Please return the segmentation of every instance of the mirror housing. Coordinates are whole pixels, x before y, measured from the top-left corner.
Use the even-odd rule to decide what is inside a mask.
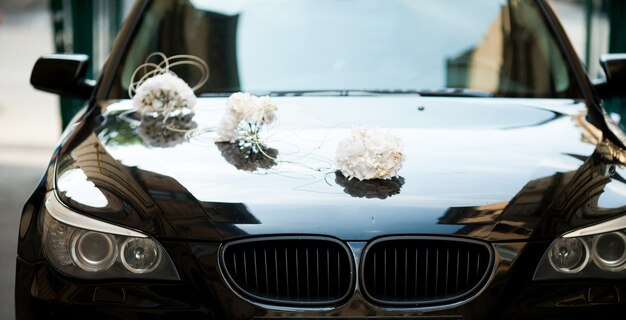
[[[42,56],[38,59],[33,68],[31,75],[30,82],[36,89],[68,97],[75,97],[85,99],[90,98],[95,87],[95,81],[90,79],[85,79],[89,64],[89,56],[80,54],[50,54]]]
[[[601,98],[617,97],[622,96],[622,97],[626,96],[626,54],[603,54],[600,59],[600,63],[606,76],[606,79],[595,81],[594,85],[598,92]]]

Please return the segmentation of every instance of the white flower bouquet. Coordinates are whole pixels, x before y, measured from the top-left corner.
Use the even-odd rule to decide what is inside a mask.
[[[136,90],[135,94],[132,99],[133,105],[142,115],[153,113],[166,117],[174,111],[182,109],[188,109],[193,112],[196,101],[196,97],[193,91],[186,82],[170,72],[166,72],[149,78],[142,83]]]
[[[228,142],[232,143],[239,142],[246,145],[255,144],[260,144],[259,139],[259,133],[264,126],[273,123],[276,119],[276,114],[277,108],[270,97],[257,97],[248,93],[243,93],[239,92],[230,96],[227,102],[227,109],[216,129],[218,136],[218,142]]]
[[[336,165],[343,175],[349,179],[355,178],[359,180],[380,179],[390,179],[397,176],[398,172],[401,168],[405,158],[402,148],[401,140],[390,132],[381,130],[361,128],[354,128],[350,136],[340,141],[337,148],[336,155]]]
[[[193,113],[196,102],[194,91],[202,87],[209,77],[209,69],[207,64],[200,58],[190,55],[177,55],[169,57],[160,52],[155,52],[148,56],[145,63],[137,67],[132,75],[128,93],[136,110],[143,116],[162,117],[164,122],[171,116],[191,112]],[[172,68],[186,65],[197,68],[201,76],[198,82],[192,87],[185,81],[176,75]],[[155,58],[162,60],[158,63],[150,61]]]

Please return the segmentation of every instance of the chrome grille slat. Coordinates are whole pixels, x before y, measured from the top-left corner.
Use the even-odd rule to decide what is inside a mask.
[[[276,294],[280,299],[280,287],[278,284],[278,265],[279,267],[278,260],[278,249],[276,248],[274,248],[274,265],[277,267],[275,268],[276,274]]]
[[[439,287],[438,285],[439,273],[439,249],[436,249],[435,256],[436,261],[435,264],[435,287],[434,285],[435,292],[435,296],[437,296],[437,292]]]
[[[244,269],[245,279],[245,283],[246,287],[248,285],[248,281],[247,266],[245,250],[242,252],[244,259]]]
[[[460,251],[461,250],[457,249],[457,262],[456,269],[455,286],[455,290],[458,290],[459,276],[459,266],[460,260],[459,262],[460,256]]]
[[[428,248],[426,248],[426,275],[424,278],[424,295],[427,296],[428,294]],[[417,269],[417,266],[416,267]]]
[[[383,293],[386,294],[387,292],[387,282],[388,284],[387,277],[387,251],[385,248],[383,252],[384,258],[384,263],[383,261],[384,270],[383,275],[384,273],[384,279],[383,283],[384,289]]]
[[[319,257],[319,248],[316,247],[316,260],[317,282],[317,298],[321,297],[320,296],[320,276]]]
[[[320,237],[272,237],[241,240],[225,244],[221,249],[221,268],[227,280],[236,290],[250,298],[264,302],[287,305],[330,305],[335,304],[344,299],[350,294],[354,285],[354,265],[351,254],[346,245],[339,241],[330,238]]]
[[[397,270],[398,266],[397,259],[397,248],[394,248],[394,295],[397,295],[397,289],[398,283],[397,278],[398,274]]]
[[[296,295],[299,295],[300,293],[300,284],[299,267],[300,267],[298,255],[298,248],[296,247],[295,251],[296,269]]]
[[[264,262],[265,282],[266,286],[265,284],[266,293],[269,294],[269,279],[267,273],[267,251],[265,247],[263,250]]]
[[[337,284],[339,285],[341,282],[341,263],[340,254],[338,251],[337,256]]]
[[[404,276],[407,281],[404,282],[404,293],[405,297],[407,295],[408,283],[408,254],[407,252],[408,248],[405,248],[404,252],[405,254],[404,272]]]
[[[480,253],[477,253],[477,263],[476,272],[477,276],[479,275],[480,263]]]
[[[415,250],[415,270],[414,289],[414,295],[417,296],[418,286],[418,267],[417,269],[418,263],[418,256],[419,258],[418,252],[419,254],[417,247]]]
[[[310,288],[309,283],[310,285],[309,276],[309,252],[307,247],[305,250],[306,264],[305,262],[306,270],[306,283],[307,293],[307,297],[310,297]]]
[[[327,247],[326,252],[326,258],[327,264],[326,262],[327,270],[327,295],[330,295],[330,251]]]
[[[446,296],[448,293],[448,288],[449,270],[449,249],[446,249],[446,270],[445,274],[446,278],[444,290]]]
[[[493,256],[492,248],[488,245],[478,241],[454,238],[438,237],[389,237],[379,239],[373,242],[366,247],[362,257],[361,274],[362,289],[367,298],[377,303],[388,305],[432,305],[441,304],[460,299],[477,291],[486,281],[491,273]]]
[[[468,251],[467,256],[467,265],[466,282],[466,286],[469,285],[469,281],[470,259],[470,254]]]
[[[258,292],[259,288],[258,280],[258,276],[257,259],[256,250],[257,249],[253,250],[254,264],[254,268],[255,284],[255,288]]]
[[[286,280],[286,284],[287,298],[289,298],[291,297],[290,292],[289,277],[288,256],[287,248],[285,248],[285,266]]]

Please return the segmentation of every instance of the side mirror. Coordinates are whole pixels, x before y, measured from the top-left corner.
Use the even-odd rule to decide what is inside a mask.
[[[600,59],[600,63],[606,75],[606,80],[595,81],[594,85],[602,98],[606,98],[620,96],[626,96],[626,54],[603,54]]]
[[[31,75],[30,82],[36,89],[69,97],[75,97],[85,99],[91,98],[95,85],[95,81],[85,78],[88,68],[88,64],[89,60],[88,56],[80,54],[52,54],[45,55],[38,59],[33,68]]]

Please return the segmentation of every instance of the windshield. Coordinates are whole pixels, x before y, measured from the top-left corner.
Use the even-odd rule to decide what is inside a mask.
[[[169,56],[181,54],[198,56],[209,65],[210,79],[196,91],[199,95],[242,91],[266,93],[271,92],[342,90],[369,90],[380,93],[404,91],[419,92],[423,90],[466,89],[490,96],[544,98],[574,98],[580,96],[563,53],[534,0],[297,0],[170,0],[152,2],[126,55],[118,72],[110,98],[127,98],[127,90],[134,70],[156,51]],[[194,67],[180,66],[174,72],[184,80],[193,83],[201,76]]]

